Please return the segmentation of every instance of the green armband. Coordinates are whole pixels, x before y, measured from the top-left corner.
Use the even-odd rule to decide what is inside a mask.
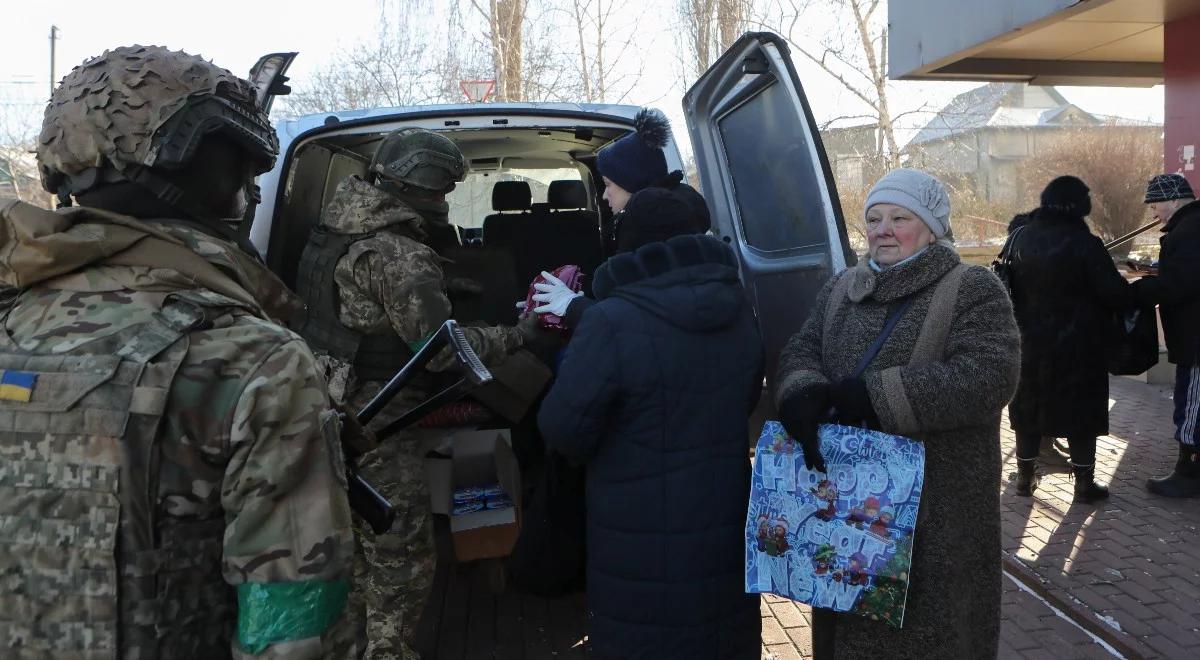
[[[244,583],[237,586],[238,608],[237,643],[242,650],[251,654],[258,654],[273,644],[319,636],[327,630],[340,616],[346,605],[349,587],[347,580],[268,583]]]
[[[415,354],[422,348],[436,335],[437,331],[436,330],[424,338],[413,341],[407,343],[408,346]]]

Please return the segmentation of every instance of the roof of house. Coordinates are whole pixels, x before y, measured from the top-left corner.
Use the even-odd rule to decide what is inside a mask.
[[[923,144],[986,128],[1038,128],[1088,124],[1111,124],[1127,126],[1155,126],[1155,123],[1104,115],[1091,114],[1070,103],[1053,87],[1041,88],[1053,105],[1027,106],[1022,83],[990,83],[960,94],[938,112],[920,132],[909,142],[909,146]]]

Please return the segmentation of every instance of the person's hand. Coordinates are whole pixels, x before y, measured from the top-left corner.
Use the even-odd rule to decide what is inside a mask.
[[[534,352],[545,351],[554,351],[561,347],[563,340],[561,334],[541,327],[538,315],[532,314],[519,320],[516,327],[522,338],[523,345]]]
[[[534,288],[537,292],[531,299],[540,304],[532,310],[538,314],[552,314],[560,317],[564,316],[571,301],[584,294],[573,290],[559,279],[550,273],[542,270],[541,275],[545,282],[534,283]]]
[[[341,438],[344,445],[357,455],[362,455],[378,447],[380,443],[374,432],[359,423],[356,413],[348,405],[335,403],[333,406],[336,411],[341,422]]]
[[[826,472],[826,465],[819,448],[818,426],[823,420],[829,409],[829,386],[824,383],[803,388],[781,402],[779,413],[784,428],[797,442],[802,451],[806,467],[821,472]]]
[[[877,428],[879,424],[879,418],[873,407],[867,387],[864,380],[860,378],[848,378],[840,381],[832,385],[829,391],[830,401],[836,412],[836,419],[841,423],[847,425],[857,425],[864,424],[869,427]]]

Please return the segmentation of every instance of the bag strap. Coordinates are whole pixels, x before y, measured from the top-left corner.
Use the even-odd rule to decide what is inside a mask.
[[[1006,264],[1011,262],[1011,256],[1013,247],[1016,240],[1019,235],[1028,225],[1022,225],[1012,232],[1007,238],[998,257],[1001,262]]]
[[[936,286],[919,335],[913,350],[909,364],[921,364],[940,360],[944,357],[945,347],[958,298],[962,280],[969,268],[966,264],[960,263],[943,276]]]
[[[909,296],[892,310],[879,334],[860,359],[851,376],[853,378],[859,378],[876,356],[902,316],[912,304],[913,297]]]

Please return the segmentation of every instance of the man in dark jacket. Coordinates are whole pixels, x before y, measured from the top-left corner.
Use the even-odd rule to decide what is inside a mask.
[[[1179,453],[1173,472],[1168,476],[1147,481],[1150,492],[1169,497],[1191,497],[1200,495],[1200,464],[1196,449],[1200,431],[1200,359],[1197,351],[1200,340],[1200,207],[1188,182],[1181,174],[1162,174],[1150,179],[1145,199],[1155,219],[1165,223],[1160,240],[1159,273],[1157,277],[1148,277],[1135,282],[1133,286],[1139,304],[1158,305],[1170,362],[1176,365],[1175,403],[1174,416]]]
[[[1041,206],[1013,241],[1011,266],[1014,312],[1021,332],[1021,369],[1018,390],[1009,408],[1010,422],[1016,433],[1018,466],[1017,495],[1030,496],[1035,488],[1038,451],[1042,436],[1067,437],[1075,480],[1074,502],[1088,503],[1108,496],[1108,490],[1093,480],[1097,436],[1108,433],[1108,376],[1105,357],[1106,336],[1114,314],[1131,306],[1133,293],[1099,240],[1083,221],[1092,208],[1088,187],[1076,177],[1064,176],[1049,182],[1041,196]]]
[[[587,574],[590,638],[594,653],[605,658],[758,658],[761,646],[757,597],[744,593],[744,528],[749,489],[747,419],[762,390],[763,350],[754,315],[741,286],[734,252],[719,240],[696,233],[692,192],[651,187],[633,195],[625,209],[621,243],[632,250],[615,255],[598,269],[593,288],[598,301],[584,312],[537,421],[548,446],[587,467]]]

